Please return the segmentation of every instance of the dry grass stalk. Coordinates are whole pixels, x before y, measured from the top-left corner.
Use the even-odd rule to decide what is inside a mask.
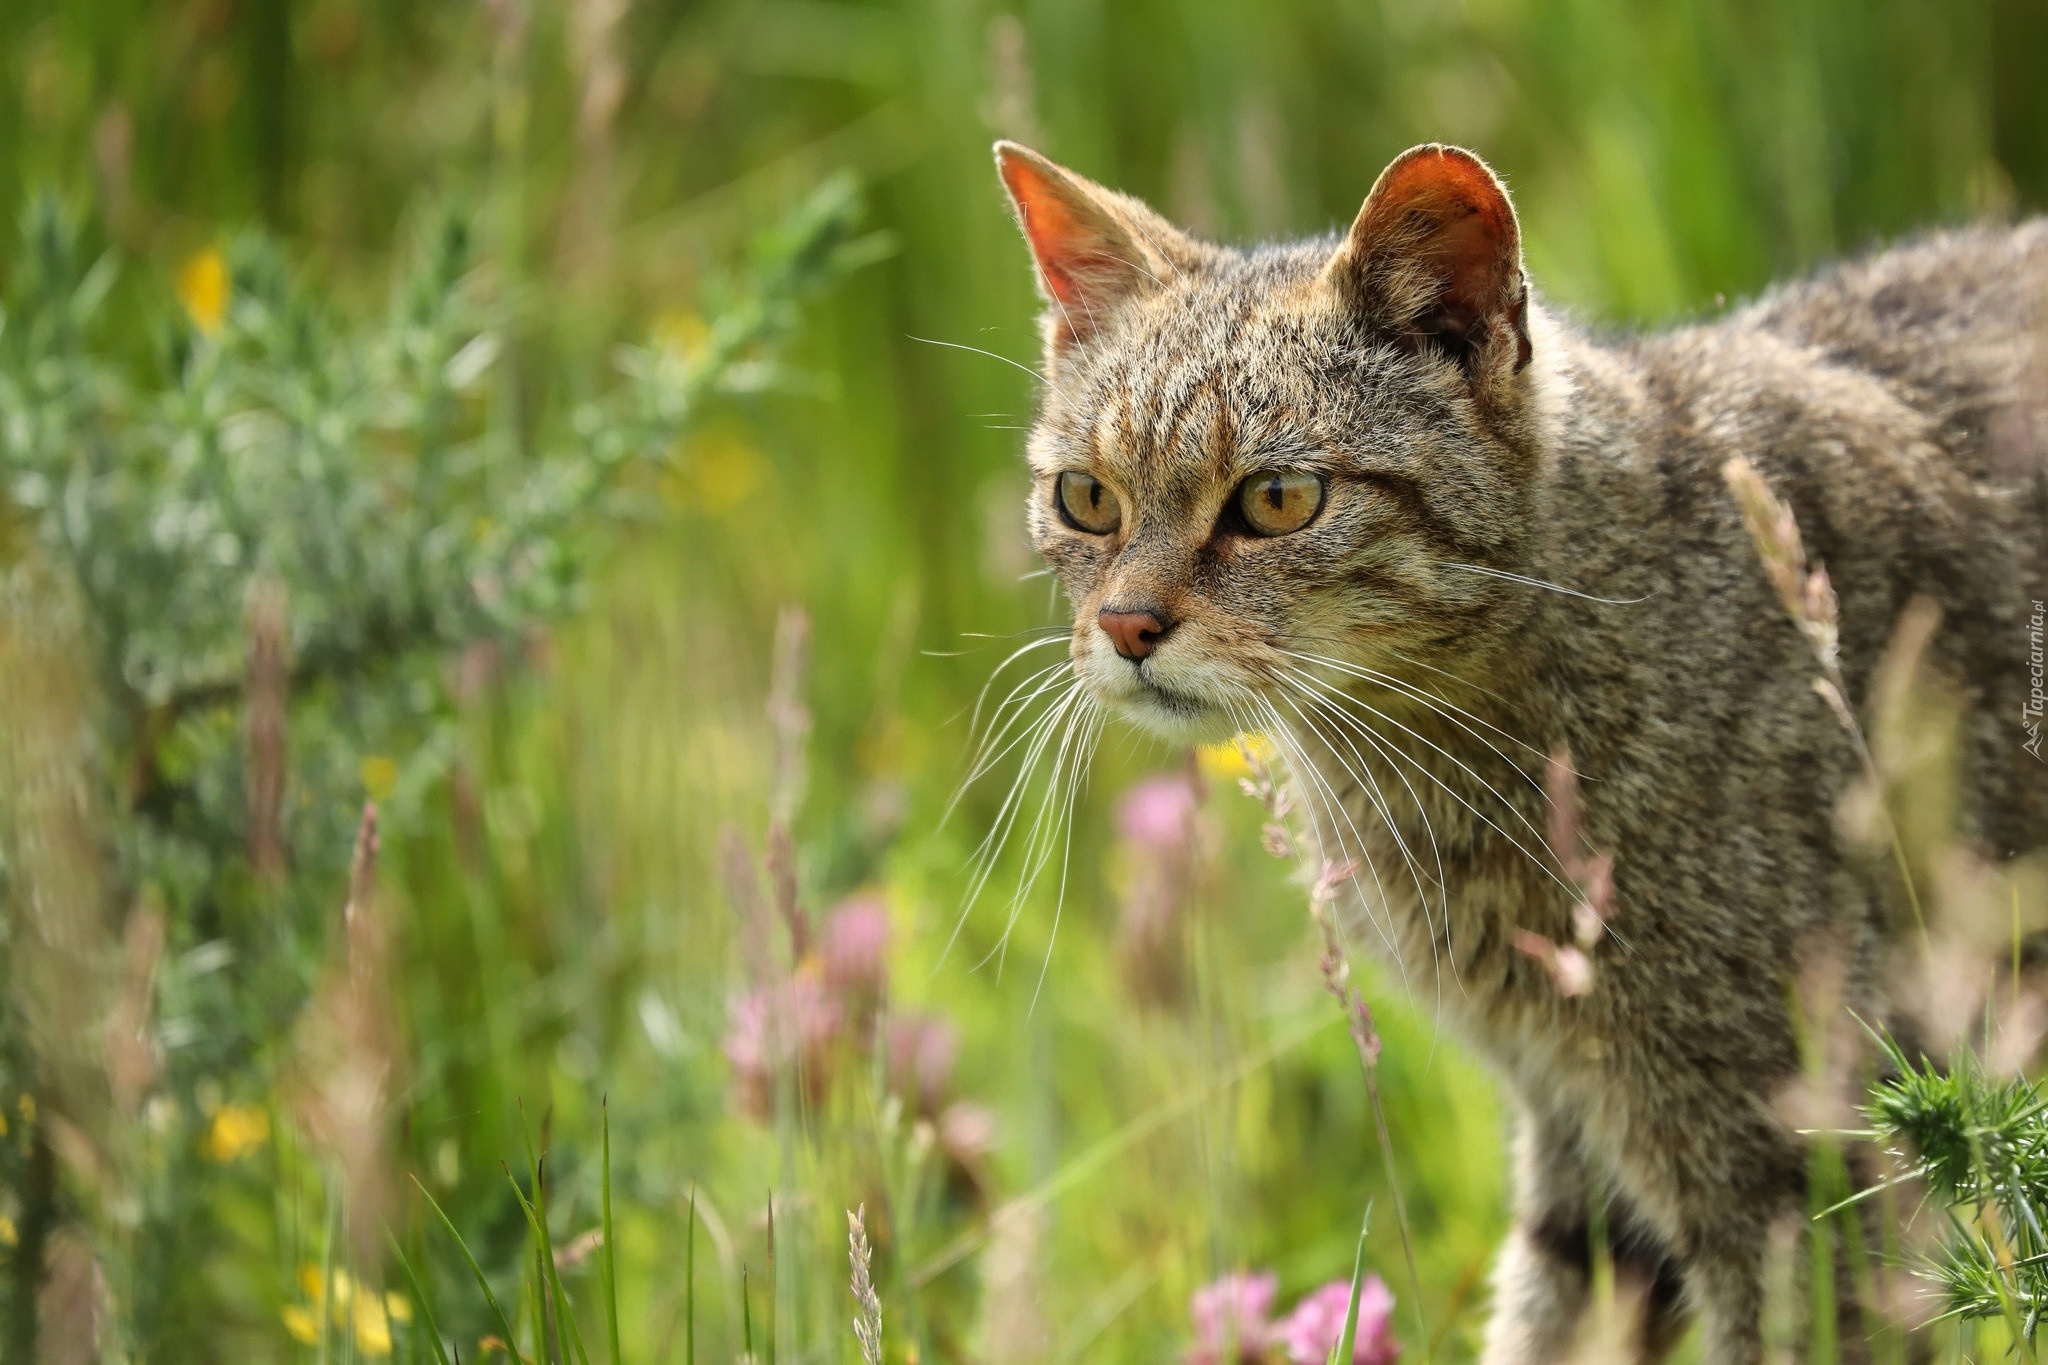
[[[881,1304],[873,1285],[871,1273],[872,1252],[864,1225],[865,1206],[848,1212],[851,1289],[857,1308],[853,1328],[861,1349],[864,1365],[882,1365],[881,1329]]]
[[[1515,947],[1544,966],[1559,994],[1569,998],[1587,995],[1594,985],[1595,970],[1591,954],[1604,935],[1611,906],[1613,861],[1611,854],[1589,854],[1581,831],[1577,774],[1566,751],[1558,750],[1548,760],[1545,785],[1548,809],[1547,843],[1562,872],[1577,886],[1580,894],[1571,911],[1571,940],[1561,943],[1527,929],[1516,931]]]
[[[1339,1006],[1360,1061],[1390,1190],[1392,1194],[1420,1341],[1431,1340],[1422,1312],[1422,1292],[1403,1192],[1377,1081],[1377,1066],[1383,1047],[1369,1006],[1349,981],[1350,970],[1336,919],[1335,904],[1339,888],[1353,880],[1361,867],[1356,861],[1325,862],[1310,892],[1310,911],[1322,937],[1323,950],[1319,963],[1325,988]]]
[[[719,862],[726,895],[737,921],[743,965],[750,985],[759,989],[777,978],[770,918],[762,896],[756,864],[744,837],[736,826],[727,823],[720,831]]]
[[[807,614],[797,606],[786,606],[778,613],[773,649],[770,691],[765,709],[775,739],[775,765],[770,804],[771,823],[791,827],[802,802],[806,780],[806,747],[813,720],[802,696],[809,660],[810,626]]]
[[[289,685],[289,634],[286,589],[275,580],[259,576],[251,581],[246,618],[248,637],[245,696],[245,784],[247,804],[246,848],[250,866],[258,880],[273,887],[284,878],[287,858],[282,821],[287,773],[287,705]]]
[[[799,903],[795,846],[786,825],[772,822],[769,828],[765,864],[776,914],[782,920],[789,937],[792,962],[801,962],[810,949],[810,925]]]
[[[1868,778],[1882,790],[1878,767],[1849,700],[1839,662],[1839,605],[1824,566],[1809,564],[1794,513],[1788,504],[1778,498],[1760,472],[1745,458],[1737,455],[1723,466],[1723,477],[1735,497],[1767,573],[1787,613],[1811,649],[1822,673],[1813,680],[1814,690],[1829,707],[1850,738]],[[1884,823],[1916,926],[1924,943],[1928,929],[1902,838],[1881,805],[1872,814]]]
[[[162,1061],[150,1026],[155,974],[166,943],[163,912],[153,897],[144,896],[130,913],[124,934],[122,971],[114,1008],[107,1025],[106,1066],[116,1113],[129,1120],[139,1113],[142,1101],[159,1077]]]
[[[376,805],[365,803],[351,860],[348,897],[343,911],[343,962],[330,965],[300,1026],[297,1080],[291,1091],[296,1112],[309,1138],[335,1162],[347,1193],[348,1222],[360,1265],[374,1265],[380,1256],[381,1236],[395,1187],[389,1161],[386,1118],[399,1055],[389,974],[387,935],[375,890],[379,841]]]

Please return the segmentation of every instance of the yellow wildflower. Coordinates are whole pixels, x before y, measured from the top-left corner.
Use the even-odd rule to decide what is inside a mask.
[[[689,455],[687,496],[703,511],[714,514],[727,513],[737,508],[760,486],[768,472],[767,461],[755,447],[736,432],[727,430],[710,433],[696,440]]]
[[[361,761],[359,772],[365,790],[371,798],[380,802],[388,799],[395,786],[399,776],[399,767],[395,759],[380,755],[371,755]]]
[[[190,256],[180,269],[176,279],[176,293],[195,327],[206,336],[216,336],[221,329],[230,295],[230,280],[225,261],[217,249],[208,247]]]
[[[687,359],[696,357],[710,337],[710,330],[704,319],[697,315],[679,310],[667,310],[656,318],[651,329],[653,340],[659,345]]]
[[[12,1247],[18,1245],[19,1237],[18,1231],[12,1219],[0,1213],[0,1246]]]
[[[315,1345],[319,1339],[319,1329],[316,1315],[303,1305],[286,1305],[281,1311],[282,1322],[288,1334],[302,1344]]]
[[[356,1344],[364,1354],[381,1357],[391,1354],[392,1338],[389,1318],[381,1300],[372,1295],[366,1294],[356,1298],[353,1317],[353,1325]]]
[[[255,1104],[236,1102],[222,1105],[215,1113],[203,1143],[203,1149],[210,1158],[221,1163],[233,1162],[263,1146],[269,1140],[270,1128],[267,1111]]]
[[[323,1279],[322,1267],[317,1263],[301,1262],[298,1273],[301,1288],[317,1309],[326,1299],[327,1286]],[[342,1315],[354,1298],[355,1282],[346,1268],[335,1266],[330,1271],[335,1307],[335,1321],[344,1322]]]
[[[1250,775],[1250,768],[1243,749],[1247,746],[1261,763],[1271,764],[1275,753],[1272,743],[1262,736],[1246,734],[1221,743],[1201,746],[1197,752],[1197,761],[1203,775],[1213,782],[1233,781]]]
[[[409,1300],[395,1290],[385,1293],[384,1300],[385,1311],[392,1320],[401,1323],[408,1323],[412,1320],[413,1312]]]

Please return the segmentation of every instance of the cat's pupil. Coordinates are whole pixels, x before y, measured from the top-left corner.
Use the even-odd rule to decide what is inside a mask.
[[[1277,511],[1283,507],[1283,486],[1280,479],[1276,478],[1269,482],[1266,491],[1266,497],[1269,507]]]

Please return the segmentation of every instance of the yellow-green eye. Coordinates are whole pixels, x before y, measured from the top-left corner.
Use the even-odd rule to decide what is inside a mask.
[[[1120,505],[1114,492],[1094,476],[1081,471],[1068,471],[1060,475],[1055,486],[1055,502],[1062,517],[1075,528],[1091,534],[1106,535],[1118,529],[1121,518]]]
[[[1239,510],[1250,529],[1260,536],[1280,536],[1299,530],[1310,522],[1321,508],[1325,494],[1324,482],[1318,475],[1304,472],[1275,470],[1262,472],[1245,481],[1238,493]]]

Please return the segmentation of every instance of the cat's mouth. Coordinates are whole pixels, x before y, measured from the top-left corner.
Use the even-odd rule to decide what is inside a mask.
[[[1112,695],[1102,697],[1117,713],[1138,726],[1176,743],[1209,743],[1226,739],[1237,730],[1226,707],[1205,695],[1158,679],[1150,668],[1129,668]]]
[[[1141,675],[1139,679],[1139,694],[1148,702],[1177,715],[1193,717],[1207,714],[1215,709],[1207,700],[1161,684],[1154,680]]]

